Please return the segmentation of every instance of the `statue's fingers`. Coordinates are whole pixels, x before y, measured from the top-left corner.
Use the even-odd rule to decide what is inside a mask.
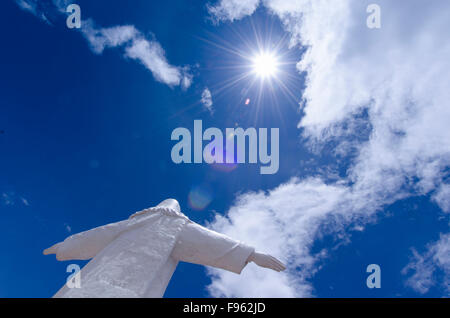
[[[48,248],[43,251],[43,255],[48,255],[57,253],[51,248],[51,247],[49,248]]]
[[[283,266],[279,265],[281,264],[275,263],[276,268],[278,272],[280,272],[284,270]]]
[[[281,267],[281,268],[285,269],[286,267],[281,261],[274,257],[274,259],[278,265],[279,264]]]
[[[57,252],[57,248],[58,250],[59,243],[58,243],[54,245],[49,248],[45,249],[43,252],[44,255],[56,254]]]
[[[280,266],[280,271],[282,271],[286,270],[286,265],[285,267],[282,263]]]
[[[276,258],[272,256],[271,257],[273,260],[277,265],[280,269],[282,271],[286,269],[286,266],[280,261]]]
[[[278,272],[282,271],[281,270],[281,266],[276,262],[275,261],[275,260],[271,258],[270,260],[269,258],[269,267],[274,270]]]
[[[282,263],[278,260],[274,258],[274,261],[277,267],[278,271],[284,271],[286,268],[283,263]]]
[[[279,265],[281,271],[284,271],[286,268],[286,266],[281,262],[277,260],[277,264]]]
[[[274,268],[274,264],[270,258],[265,258],[259,265],[263,267],[275,270]]]

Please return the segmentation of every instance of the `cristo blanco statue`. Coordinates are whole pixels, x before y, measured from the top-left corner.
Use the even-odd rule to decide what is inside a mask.
[[[167,199],[156,206],[133,214],[126,220],[102,226],[73,235],[45,250],[44,255],[56,254],[57,260],[85,260],[92,259],[81,271],[81,288],[70,288],[65,284],[53,297],[162,297],[179,261],[205,265],[223,269],[239,274],[250,261],[260,266],[272,269],[279,272],[285,270],[285,266],[278,260],[272,256],[256,252],[254,248],[221,234],[208,229],[193,222],[181,212],[178,202],[173,199]]]

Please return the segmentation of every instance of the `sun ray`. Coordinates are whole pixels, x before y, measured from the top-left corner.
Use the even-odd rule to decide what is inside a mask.
[[[219,104],[222,100],[227,102],[226,115],[233,121],[238,121],[250,115],[255,124],[268,118],[267,116],[283,117],[285,108],[297,108],[301,98],[298,88],[303,85],[303,76],[299,75],[295,65],[303,49],[291,49],[289,41],[289,36],[279,28],[275,30],[274,26],[277,22],[273,20],[266,22],[250,18],[247,24],[227,27],[228,36],[211,34],[206,38],[198,38],[206,44],[207,52],[211,57],[201,70],[205,72],[214,72],[217,77],[215,83],[209,82],[208,87],[213,91],[215,103]]]

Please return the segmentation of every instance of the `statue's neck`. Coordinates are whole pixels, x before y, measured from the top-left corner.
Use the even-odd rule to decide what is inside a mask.
[[[130,219],[144,215],[152,213],[159,213],[170,216],[177,217],[182,217],[187,219],[187,217],[182,213],[170,208],[162,207],[153,207],[151,208],[145,209],[137,212],[131,215],[129,218]]]

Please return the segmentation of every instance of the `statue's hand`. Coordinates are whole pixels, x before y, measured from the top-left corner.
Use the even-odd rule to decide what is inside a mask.
[[[280,261],[274,257],[266,254],[255,252],[254,252],[249,256],[248,260],[253,262],[259,266],[267,268],[274,270],[278,272],[283,271],[286,269],[285,265]]]
[[[61,243],[58,243],[56,244],[51,247],[44,250],[43,253],[45,255],[53,254],[57,254],[58,250],[58,246],[59,247]]]

